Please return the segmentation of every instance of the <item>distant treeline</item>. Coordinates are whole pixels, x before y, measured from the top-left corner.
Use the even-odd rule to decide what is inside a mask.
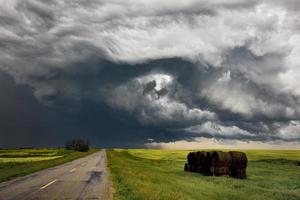
[[[76,151],[87,152],[89,149],[89,142],[88,140],[78,139],[73,139],[68,141],[67,140],[65,147],[68,150],[72,150]]]

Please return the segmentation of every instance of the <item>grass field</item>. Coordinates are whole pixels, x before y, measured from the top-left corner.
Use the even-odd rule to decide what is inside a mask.
[[[183,172],[183,166],[186,161],[186,156],[189,151],[146,150],[117,150],[109,150],[108,153],[109,166],[115,190],[114,197],[115,200],[176,200],[182,199],[187,200],[192,200],[196,199],[203,200],[231,200],[242,199],[247,200],[251,199],[256,200],[300,200],[300,166],[297,166],[297,160],[300,160],[300,151],[277,151],[251,150],[245,151],[249,161],[247,170],[248,178],[244,180],[236,179],[228,177],[210,177],[195,173],[187,172]]]
[[[26,175],[37,171],[64,163],[93,153],[100,149],[92,149],[88,152],[76,152],[71,150],[57,149],[18,149],[16,150],[0,150],[0,182],[8,180],[18,176]]]

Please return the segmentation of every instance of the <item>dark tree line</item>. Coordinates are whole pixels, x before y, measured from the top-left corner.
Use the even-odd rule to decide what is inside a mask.
[[[65,148],[68,150],[72,150],[76,151],[87,152],[89,149],[89,142],[88,140],[78,139],[73,139],[69,141],[66,144]]]

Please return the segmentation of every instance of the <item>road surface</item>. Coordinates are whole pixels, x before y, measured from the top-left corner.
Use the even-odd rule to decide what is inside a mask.
[[[109,186],[108,173],[106,165],[107,160],[105,149],[83,158],[78,159],[55,167],[40,171],[33,174],[6,182],[0,184],[0,200],[66,200],[64,199],[73,200],[73,199],[80,200],[94,200],[98,199],[105,200],[110,198],[109,191]]]

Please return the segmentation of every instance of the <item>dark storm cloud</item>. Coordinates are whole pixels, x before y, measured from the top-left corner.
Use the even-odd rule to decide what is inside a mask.
[[[19,135],[17,145],[26,144],[53,144],[74,135],[85,135],[98,141],[105,140],[96,144],[139,146],[147,142],[147,137],[159,142],[182,140],[192,140],[198,137],[247,141],[300,141],[300,122],[299,45],[299,4],[297,0],[280,1],[262,0],[216,0],[212,1],[202,0],[129,1],[115,0],[69,0],[65,1],[17,0],[6,1],[0,0],[0,46],[1,92],[16,95],[0,96],[1,110],[1,138],[7,133],[12,137],[2,144],[14,144],[13,139]],[[45,142],[42,138],[49,138],[49,142]],[[24,115],[17,115],[20,110]]]
[[[253,83],[249,84],[249,80],[237,75],[235,85],[246,84],[242,90],[234,89],[239,91],[243,97],[245,91],[250,97],[251,102],[246,98],[247,102],[235,102],[242,105],[236,111],[225,107],[219,106],[216,102],[207,100],[204,95],[199,100],[199,96],[187,95],[195,93],[199,90],[207,90],[208,86],[196,87],[189,87],[190,82],[195,84],[201,75],[205,74],[206,78],[200,79],[202,84],[195,85],[202,85],[209,80],[212,84],[220,79],[224,79],[224,72],[216,71],[213,67],[211,70],[199,71],[199,67],[176,59],[177,64],[185,67],[186,71],[190,71],[186,68],[188,65],[192,68],[191,74],[197,74],[194,81],[191,80],[193,76],[188,77],[188,80],[184,80],[187,76],[180,77],[181,67],[171,67],[167,65],[164,67],[160,67],[160,73],[148,72],[146,76],[140,76],[132,80],[127,83],[115,88],[109,101],[111,106],[126,110],[133,115],[137,116],[137,120],[144,124],[157,124],[161,128],[165,128],[165,132],[173,133],[174,137],[182,138],[186,139],[196,137],[203,137],[225,139],[230,139],[261,141],[272,141],[276,140],[291,141],[299,140],[299,136],[297,130],[299,127],[296,116],[290,116],[285,113],[288,105],[283,102],[271,91],[267,95],[265,89],[260,87]],[[171,92],[161,99],[155,99],[155,91],[151,90],[154,93],[143,94],[143,88],[149,84],[149,80],[155,80],[159,81],[164,76],[176,77],[177,81],[173,86],[166,86]],[[260,99],[271,104],[261,110],[255,106],[262,106],[252,99],[255,96],[259,102]],[[227,94],[231,98],[240,98],[239,101],[245,101],[244,99],[231,95],[230,90],[231,86],[223,98],[226,98]],[[293,133],[289,132],[288,129],[293,129]],[[191,90],[191,93],[184,91],[185,90]],[[180,109],[183,104],[185,109]],[[170,64],[173,62],[164,62]],[[249,86],[250,90],[246,90]],[[227,84],[224,89],[227,89]]]
[[[112,146],[127,147],[142,147],[141,141],[146,141],[153,133],[158,131],[153,127],[143,127],[125,113],[121,113],[110,108],[98,101],[83,99],[76,102],[60,98],[54,98],[57,105],[49,107],[36,100],[32,93],[32,89],[26,86],[17,86],[11,76],[0,70],[0,125],[1,129],[0,134],[0,148],[15,147],[38,147],[42,146],[47,147],[63,146],[65,142],[71,138],[79,137],[89,139],[93,146],[112,147]],[[131,134],[135,137],[128,138]]]

